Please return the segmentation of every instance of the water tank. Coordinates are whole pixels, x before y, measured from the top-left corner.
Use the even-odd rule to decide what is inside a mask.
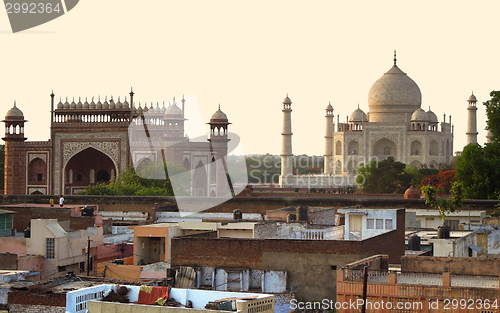
[[[31,230],[30,228],[26,228],[24,231],[24,238],[31,238]]]
[[[236,220],[241,220],[242,218],[242,210],[238,209],[235,209],[233,212],[233,219]]]
[[[297,220],[300,221],[307,221],[308,219],[307,212],[308,214],[308,208],[304,206],[302,206],[297,208]]]
[[[288,223],[296,221],[296,214],[287,214],[287,221]]]
[[[408,242],[409,248],[409,250],[418,251],[422,250],[421,249],[421,238],[416,234],[412,234],[414,235],[411,235]]]
[[[81,210],[82,216],[94,216],[94,210],[90,205],[87,205]]]
[[[437,228],[439,229],[438,230],[437,235],[438,239],[449,239],[450,237],[450,231],[449,227],[445,226],[441,226]]]
[[[116,259],[112,261],[112,263],[120,265],[123,265],[124,264],[124,260],[122,259]]]

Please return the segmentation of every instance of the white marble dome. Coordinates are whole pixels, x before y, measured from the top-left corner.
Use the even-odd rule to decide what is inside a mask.
[[[411,121],[422,122],[428,122],[429,120],[429,115],[423,109],[419,108],[412,114],[411,119]]]
[[[430,124],[431,123],[438,123],[438,119],[436,114],[432,111],[429,108],[429,111],[427,111],[428,116]]]
[[[370,117],[370,122],[404,122],[406,114],[411,114],[419,108],[421,104],[421,92],[417,84],[395,64],[392,68],[388,71],[371,86],[368,97]]]
[[[350,122],[368,122],[368,120],[366,115],[364,111],[363,111],[358,107],[351,115],[349,121]]]

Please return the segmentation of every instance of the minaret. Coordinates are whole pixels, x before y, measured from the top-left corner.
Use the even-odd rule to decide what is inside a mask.
[[[291,105],[292,103],[290,99],[287,95],[283,102],[283,110],[282,108],[283,116],[282,146],[281,163],[281,175],[279,178],[279,183],[281,187],[285,187],[290,185],[288,177],[292,175],[292,155],[292,138],[291,115],[292,110]]]
[[[333,120],[334,117],[333,112],[333,108],[330,103],[329,103],[326,109],[326,123],[325,144],[324,167],[324,174],[334,174],[333,155],[333,135],[334,131]]]
[[[227,115],[221,111],[219,103],[218,110],[213,114],[208,124],[210,125],[210,138],[207,140],[210,142],[212,154],[212,162],[210,169],[210,174],[208,180],[209,188],[211,183],[216,183],[215,190],[206,190],[208,191],[207,195],[214,197],[227,197],[229,189],[233,197],[235,196],[232,184],[228,175],[228,171],[226,162],[228,150],[228,143],[230,140],[228,137],[228,125],[231,124],[228,120]],[[195,184],[194,179],[192,184]]]
[[[467,144],[476,143],[477,143],[477,137],[478,133],[477,130],[477,109],[476,104],[477,100],[473,93],[472,93],[468,100],[468,119],[467,134],[466,132],[467,138]]]
[[[23,187],[26,186],[26,150],[22,148],[26,139],[24,132],[25,119],[22,111],[17,107],[15,101],[13,107],[9,110],[7,112],[4,120],[1,121],[5,123],[5,137],[1,139],[5,140],[5,154],[4,187],[4,194],[25,194],[27,190]]]

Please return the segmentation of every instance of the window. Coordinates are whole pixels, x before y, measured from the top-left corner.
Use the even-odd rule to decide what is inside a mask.
[[[37,181],[42,182],[43,180],[43,174],[37,174]]]
[[[383,151],[384,155],[391,155],[391,148],[387,146],[385,147],[384,147]]]
[[[374,229],[374,219],[367,219],[367,229]]]
[[[54,259],[55,257],[55,238],[46,238],[46,258],[49,259]]]
[[[393,229],[393,220],[391,219],[386,219],[385,222],[385,229]]]
[[[458,228],[459,220],[445,220],[445,225],[449,227],[449,228],[453,230],[457,230]]]
[[[383,229],[384,221],[383,219],[376,219],[376,229]]]
[[[66,270],[66,266],[58,266],[58,272],[65,272]]]

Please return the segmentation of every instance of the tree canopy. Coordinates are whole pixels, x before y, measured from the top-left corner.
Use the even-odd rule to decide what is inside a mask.
[[[366,165],[361,165],[358,171],[358,176],[356,180],[359,185],[361,185],[364,193],[385,193],[389,194],[394,193],[403,193],[410,185],[412,181],[412,174],[404,172],[406,165],[403,163],[395,161],[393,157],[390,157],[380,162],[372,161]]]
[[[462,190],[461,185],[457,182],[453,182],[451,189],[451,197],[447,199],[438,199],[437,196],[438,188],[431,186],[423,186],[421,189],[424,194],[426,198],[426,204],[428,204],[432,207],[438,209],[440,213],[440,217],[443,221],[443,226],[447,214],[455,212],[459,212],[462,205]]]
[[[497,142],[487,143],[483,148],[477,144],[470,144],[465,146],[457,162],[456,169],[456,175],[457,181],[461,183],[463,187],[464,197],[472,199],[497,199],[500,194],[500,144]]]
[[[124,195],[147,196],[173,196],[174,194],[169,177],[165,178],[164,172],[165,174],[166,163],[153,163],[139,170],[139,173],[136,173],[133,167],[129,167],[126,171],[121,173],[117,179],[107,184],[100,184],[86,188],[86,189],[78,194],[87,195]],[[171,176],[180,173],[187,171],[180,165],[174,164],[168,164],[168,169],[172,172]]]
[[[500,142],[500,91],[492,91],[490,93],[491,99],[482,104],[486,106],[487,122],[487,129],[491,132],[492,136],[492,141]]]

